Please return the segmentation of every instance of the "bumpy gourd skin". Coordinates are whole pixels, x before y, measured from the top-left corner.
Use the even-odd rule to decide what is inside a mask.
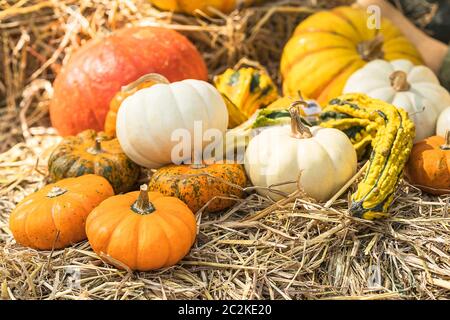
[[[252,68],[240,68],[239,70],[227,69],[223,74],[216,76],[214,80],[216,88],[237,108],[229,108],[230,118],[230,127],[234,127],[240,124],[250,117],[257,110],[267,106],[279,98],[277,88],[268,74],[263,71]]]
[[[86,221],[86,235],[93,250],[104,260],[120,269],[130,268],[131,270],[146,271],[170,267],[176,264],[188,253],[196,238],[197,228],[195,217],[190,209],[181,200],[171,197],[165,197],[159,193],[147,192],[148,199],[144,195],[145,191],[123,194],[108,198],[95,208],[89,215]]]
[[[151,191],[156,191],[168,196],[176,197],[185,202],[194,213],[201,209],[207,203],[215,197],[243,197],[244,194],[241,188],[245,187],[247,183],[247,179],[245,171],[242,165],[238,164],[214,164],[197,167],[193,165],[170,165],[157,170],[150,180],[149,187]],[[230,199],[216,198],[208,204],[206,211],[213,212],[221,211],[228,208],[236,202]]]
[[[139,166],[130,160],[123,152],[117,139],[112,139],[108,136],[102,133],[98,133],[93,130],[86,130],[76,136],[72,136],[66,137],[50,156],[48,164],[50,180],[55,182],[65,178],[74,177],[90,174],[94,174],[105,177],[112,185],[116,194],[130,190],[137,180],[139,176],[140,170]],[[95,150],[96,138],[101,139],[100,150]]]
[[[396,188],[402,176],[405,165],[409,157],[412,148],[415,135],[415,128],[413,123],[406,112],[380,100],[370,98],[362,94],[348,94],[332,100],[324,110],[321,117],[323,121],[321,125],[327,127],[337,128],[343,131],[360,126],[360,133],[355,135],[351,140],[359,154],[365,154],[369,145],[373,146],[369,161],[369,165],[364,178],[359,184],[357,190],[352,196],[350,211],[353,215],[369,220],[388,216],[387,211],[389,206],[392,202]],[[333,113],[340,116],[329,116]]]
[[[368,149],[371,145],[373,139],[376,135],[378,128],[378,124],[367,119],[354,118],[350,118],[347,114],[330,111],[335,106],[330,106],[319,116],[322,122],[322,126],[332,128],[338,129],[346,133],[354,146],[358,156],[358,160],[362,160],[367,153]],[[351,113],[353,110],[342,110]]]

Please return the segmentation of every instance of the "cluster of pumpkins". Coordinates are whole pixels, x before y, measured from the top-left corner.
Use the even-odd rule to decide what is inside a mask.
[[[192,43],[176,31],[153,27],[133,27],[116,31],[107,37],[90,41],[74,54],[56,78],[50,112],[52,124],[64,138],[48,160],[49,178],[53,183],[24,199],[10,215],[10,228],[18,243],[41,250],[62,248],[87,238],[94,251],[105,260],[119,267],[145,271],[174,265],[185,256],[194,242],[197,231],[194,213],[203,208],[210,212],[223,211],[242,198],[249,179],[259,193],[277,198],[295,191],[299,186],[310,196],[319,201],[327,201],[356,174],[358,158],[355,149],[347,135],[339,129],[307,126],[304,118],[316,113],[318,104],[324,104],[343,93],[358,92],[390,103],[408,112],[416,127],[416,141],[407,170],[410,180],[427,190],[439,194],[450,189],[449,159],[450,136],[446,131],[450,124],[450,97],[431,70],[421,65],[421,56],[393,24],[386,20],[382,21],[381,30],[368,29],[366,12],[355,8],[341,7],[312,15],[300,24],[285,48],[281,63],[284,97],[279,97],[277,88],[265,71],[251,68],[231,69],[213,79],[215,86],[207,82],[208,72],[202,57]],[[248,128],[264,127],[260,134],[245,141],[245,165],[221,162],[173,164],[173,151],[177,144],[171,134],[181,127],[194,136],[196,121],[202,122],[202,133],[212,128],[223,132],[248,133]],[[149,182],[136,192],[141,167],[156,169]],[[295,98],[299,91],[309,99]],[[432,137],[438,124],[438,136]]]

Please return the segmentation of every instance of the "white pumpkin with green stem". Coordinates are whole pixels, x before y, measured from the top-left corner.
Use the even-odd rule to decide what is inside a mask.
[[[356,172],[357,166],[357,155],[348,137],[342,132],[336,129],[332,129],[317,127],[308,128],[302,123],[298,105],[306,103],[300,101],[293,104],[289,110],[291,117],[291,125],[270,128],[262,132],[250,141],[245,156],[245,165],[246,171],[253,184],[261,195],[272,197],[276,200],[280,199],[280,192],[287,195],[296,191],[299,187],[309,196],[319,201],[325,201],[332,197]]]
[[[389,62],[382,60],[374,60],[353,74],[348,80],[344,89],[344,93],[364,93],[371,97],[385,101],[405,110],[416,125],[416,142],[435,134],[436,124],[439,115],[446,107],[450,105],[450,95],[445,88],[441,87],[437,77],[430,69],[424,66],[414,66],[409,60],[397,60]]]
[[[212,142],[203,139],[204,133],[210,129],[218,129],[223,136],[228,126],[228,112],[224,101],[220,93],[209,83],[198,80],[185,80],[179,82],[169,83],[165,81],[140,90],[125,99],[119,108],[116,125],[117,137],[123,150],[131,160],[144,167],[156,169],[175,161],[173,154],[180,145],[182,133],[187,133],[186,137],[190,140],[185,142],[190,144],[188,158],[179,160],[197,160],[191,158],[194,152],[199,153]],[[193,139],[201,139],[202,144],[199,151]],[[179,132],[180,136],[172,137],[178,128],[184,130]],[[220,144],[222,140],[213,142]],[[201,135],[199,138],[194,135]]]

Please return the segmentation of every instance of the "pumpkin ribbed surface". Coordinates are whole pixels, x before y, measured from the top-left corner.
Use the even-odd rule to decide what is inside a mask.
[[[424,66],[414,66],[409,60],[397,60],[389,62],[382,60],[374,60],[353,74],[348,80],[344,89],[344,93],[363,93],[373,98],[382,100],[406,111],[415,124],[416,128],[416,142],[417,142],[435,134],[437,120],[441,112],[448,106],[450,106],[450,95],[445,88],[441,87],[438,79],[431,69]]]
[[[16,241],[22,245],[41,250],[60,249],[86,239],[85,226],[86,220],[91,211],[104,200],[114,195],[113,189],[106,179],[93,175],[86,175],[81,177],[65,179],[53,184],[49,184],[38,191],[24,198],[10,214],[10,229]]]
[[[195,149],[195,145],[190,141],[191,137],[207,137],[210,133],[224,134],[228,125],[228,114],[226,105],[221,95],[214,86],[204,81],[190,79],[178,82],[159,84],[138,91],[124,100],[120,107],[117,115],[116,128],[117,137],[123,150],[131,160],[144,167],[151,169],[157,169],[163,166],[174,163],[181,163],[187,160],[196,152],[203,152]],[[212,144],[205,138],[199,147],[203,150]],[[216,146],[221,141],[216,138],[215,139]]]
[[[196,238],[196,220],[191,210],[181,200],[171,197],[166,197],[156,192],[147,192],[145,188],[141,188],[141,192],[134,192],[109,198],[98,206],[89,216],[86,223],[86,234],[93,250],[103,259],[121,269],[126,267],[133,270],[146,271],[172,266],[181,260],[189,251]]]
[[[106,117],[104,128],[104,132],[108,135],[112,136],[116,136],[116,128],[117,114],[120,107],[123,101],[128,97],[132,95],[138,91],[142,89],[150,87],[158,83],[163,82],[169,82],[163,76],[155,74],[149,74],[143,76],[134,82],[123,87],[113,98],[110,103],[109,110]]]
[[[397,59],[407,59],[416,64],[421,64],[422,60],[419,53],[414,47],[391,22],[386,19],[381,20],[380,29],[368,27],[368,22],[373,20],[364,10],[350,7],[339,7],[332,10],[319,12],[309,17],[299,24],[294,34],[285,47],[281,62],[281,72],[284,78],[283,89],[285,95],[295,95],[299,89],[307,96],[325,105],[329,100],[341,94],[347,80],[354,72],[362,67],[369,61],[376,59],[384,59],[389,61]]]

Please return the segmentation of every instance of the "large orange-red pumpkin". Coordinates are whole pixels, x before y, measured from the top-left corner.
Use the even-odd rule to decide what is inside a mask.
[[[207,80],[208,75],[206,66],[200,54],[193,44],[185,37],[174,30],[152,27],[132,27],[118,30],[104,38],[91,40],[75,53],[57,76],[54,83],[54,94],[50,107],[51,122],[61,135],[74,135],[86,129],[103,130],[106,115],[109,109],[109,104],[114,95],[125,85],[149,73],[158,73],[164,76],[171,82],[187,79]]]

